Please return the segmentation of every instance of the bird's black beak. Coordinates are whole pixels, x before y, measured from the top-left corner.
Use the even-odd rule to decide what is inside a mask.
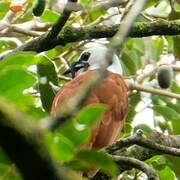
[[[72,63],[69,69],[64,72],[63,75],[69,74],[71,73],[73,79],[75,76],[77,71],[78,72],[79,70],[86,71],[88,69],[89,65],[88,60],[91,54],[89,53],[91,52],[84,52],[80,57],[80,59],[76,62]]]
[[[69,69],[66,70],[63,74],[64,75],[72,73],[71,74],[73,79],[75,76],[77,71],[78,72],[80,70],[86,71],[89,65],[87,61],[84,61],[80,60],[71,64]]]

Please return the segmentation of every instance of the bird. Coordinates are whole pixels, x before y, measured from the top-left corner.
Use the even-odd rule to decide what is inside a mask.
[[[112,62],[107,68],[107,75],[104,80],[93,89],[90,95],[87,99],[83,105],[83,107],[94,104],[104,104],[109,107],[102,118],[99,124],[92,130],[92,134],[90,139],[88,143],[86,144],[86,148],[90,149],[97,148],[103,148],[110,145],[116,141],[119,134],[124,126],[126,115],[127,117],[129,100],[128,99],[128,88],[122,76],[122,67],[119,59],[117,55],[113,54],[112,58]],[[71,65],[69,70],[66,71],[65,74],[72,73],[73,79],[69,82],[64,85],[64,87],[59,90],[54,99],[52,105],[51,113],[53,117],[56,117],[65,103],[67,103],[70,98],[79,94],[81,85],[87,82],[89,78],[97,74],[98,70],[102,67],[102,65],[107,59],[108,48],[104,45],[98,45],[85,49],[80,55],[79,60]]]

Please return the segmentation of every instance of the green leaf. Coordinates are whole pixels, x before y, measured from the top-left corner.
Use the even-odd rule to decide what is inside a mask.
[[[36,80],[34,76],[26,71],[21,69],[21,68],[16,67],[12,66],[10,66],[0,71],[0,83],[1,81],[0,91],[2,94],[3,95],[16,102],[19,101],[23,100],[21,99],[17,99],[17,97],[23,96],[23,90],[31,86],[35,83]]]
[[[58,132],[63,136],[69,139],[74,145],[77,149],[88,142],[90,138],[91,131],[89,127],[88,129],[85,125],[82,125],[73,120],[69,120],[71,121],[66,123],[58,129]]]
[[[21,110],[26,112],[33,117],[38,119],[44,117],[45,113],[41,109],[36,107],[35,102],[35,100],[32,95],[28,94],[29,93],[24,94],[24,90],[33,86],[35,86],[34,85],[36,81],[36,77],[27,70],[28,67],[37,63],[37,58],[34,53],[28,52],[19,52],[7,57],[2,61],[0,63],[0,69],[1,67],[0,76],[1,85],[0,88],[0,92],[2,95],[10,100],[21,109]]]
[[[9,3],[5,2],[0,2],[0,19],[4,18],[4,17],[8,11],[9,9]]]
[[[180,58],[180,46],[179,42],[180,40],[180,36],[176,36],[174,37],[173,38],[173,43],[174,47],[173,45],[174,49],[174,53],[175,57]],[[179,14],[180,14],[180,13],[179,12]]]
[[[59,14],[57,12],[47,9],[46,9],[41,17],[40,17],[42,21],[48,22],[51,23],[55,23],[59,17]]]
[[[166,51],[170,52],[173,52],[174,50],[174,36],[165,36],[166,39],[168,43],[168,48],[167,46],[168,50]]]
[[[5,68],[0,70],[0,80],[1,84],[0,89],[0,95],[5,97],[15,104],[17,107],[23,111],[27,112],[30,115],[37,118],[45,116],[44,115],[44,114],[40,108],[36,108],[35,103],[33,97],[29,94],[24,94],[23,91],[28,88],[31,87],[35,84],[36,80],[36,78],[32,74],[18,66],[8,66]]]
[[[12,165],[8,165],[6,164],[0,163],[0,179],[3,180],[20,180],[22,179],[15,166],[16,165],[10,164]]]
[[[4,53],[4,51],[11,49],[13,49],[17,47],[17,45],[13,40],[9,39],[0,39],[0,53]]]
[[[168,166],[175,172],[177,178],[179,178],[180,176],[179,166],[180,162],[180,158],[179,157],[171,156],[167,155],[169,156],[166,156],[167,159],[169,163],[168,162]]]
[[[180,105],[180,101],[173,102],[171,101],[173,100],[168,97],[164,97],[162,96],[157,98],[159,98],[159,100],[161,100],[165,103],[167,107],[171,107],[170,108],[175,110],[179,115],[180,113],[180,107],[179,109]]]
[[[171,91],[175,93],[180,94],[180,86],[175,82],[173,82],[171,86]]]
[[[155,105],[153,108],[158,114],[163,116],[168,120],[176,119],[177,118],[178,119],[179,118],[179,114],[174,110],[173,109],[166,106],[161,106]]]
[[[158,171],[160,178],[160,179],[165,180],[165,179],[170,180],[176,180],[176,178],[175,173],[171,170],[173,169],[169,169],[171,168],[167,166],[163,169]]]
[[[125,44],[124,48],[123,49],[122,58],[124,65],[125,63],[126,68],[128,68],[129,72],[127,70],[127,75],[131,75],[136,73],[136,71],[140,68],[142,68],[143,63],[142,59],[142,55],[143,57],[145,52],[144,41],[142,39],[138,38],[130,38],[132,39],[128,39],[128,40]],[[132,50],[133,48],[133,52]]]
[[[70,140],[75,146],[77,148],[81,147],[83,145],[88,143],[90,139],[92,130],[99,121],[103,115],[103,113],[107,110],[107,106],[106,105],[98,104],[92,104],[94,105],[90,105],[82,109],[75,119],[70,121],[66,123],[60,128],[58,130],[59,133]]]
[[[121,138],[125,138],[131,136],[133,129],[132,124],[127,122],[125,122],[125,124],[120,134],[119,133],[118,139]]]
[[[107,12],[106,9],[100,8],[102,9],[96,9],[92,11],[91,11],[90,15],[92,20],[94,21],[95,20]]]
[[[161,155],[156,155],[151,158],[147,160],[148,164],[150,164],[157,170],[162,170],[166,165],[167,167],[167,161],[166,157],[165,157]]]
[[[166,158],[169,157],[168,155],[167,157],[160,155],[155,155],[157,156],[153,156],[151,159],[147,160],[148,163],[152,165],[153,165],[153,166],[156,170],[158,173],[160,177],[160,179],[164,180],[165,179],[172,180],[176,179],[175,172],[174,174],[173,170],[168,166],[172,164],[168,162],[171,162]],[[178,168],[177,169],[178,171]]]
[[[180,12],[180,1],[178,0],[176,0],[174,3],[174,7],[175,11],[176,11]]]
[[[55,95],[55,91],[53,89],[52,85],[58,86],[58,79],[54,65],[47,57],[43,56],[40,56],[38,57],[39,61],[37,66],[38,80],[40,95],[40,97],[42,105],[46,112],[50,112],[51,110],[52,103]]]
[[[159,2],[159,0],[148,0],[145,4],[145,8],[144,6],[145,9],[150,7],[151,6],[156,6]]]
[[[168,17],[169,20],[176,20],[180,18],[180,12],[173,9],[172,10]],[[178,44],[177,41],[176,43]]]
[[[72,159],[74,156],[75,152],[75,148],[73,143],[67,138],[58,133],[52,134],[54,133],[48,132],[48,134],[46,134],[46,139],[47,143],[50,148],[51,152],[53,156],[56,160],[64,161],[68,161]]]
[[[107,173],[112,176],[118,175],[117,174],[118,170],[116,165],[110,157],[104,152],[95,150],[90,150],[92,151],[81,151],[77,154],[76,159],[77,157],[77,161],[71,162],[71,166],[72,166],[77,169],[90,169],[95,167],[97,168],[101,168],[101,170]]]
[[[89,127],[93,127],[100,121],[104,114],[107,109],[107,105],[103,104],[91,104],[93,105],[89,105],[83,108],[78,115],[76,119],[77,119],[77,121],[81,124],[87,125]]]
[[[30,67],[29,66],[37,63],[37,61],[35,57],[35,53],[23,52],[19,52],[17,53],[16,53],[12,55],[7,57],[2,61],[0,63],[0,68],[3,69],[1,68],[6,68],[8,66],[18,66],[24,68]]]
[[[92,0],[80,0],[80,2],[81,4],[86,6],[87,5],[92,2],[90,1]]]
[[[11,164],[11,163],[4,151],[0,148],[0,162],[3,164]]]
[[[123,51],[122,58],[122,62],[126,67],[129,71],[129,74],[132,75],[136,73],[137,69],[136,65],[133,59],[133,56],[129,55],[131,54],[129,50],[125,50],[127,51]]]
[[[154,60],[157,61],[159,60],[161,54],[162,54],[164,46],[164,42],[163,42],[162,38],[158,37],[160,38],[156,38],[152,40],[152,48],[153,46],[152,51],[152,55]]]
[[[175,134],[179,135],[180,133],[180,118],[172,118],[172,122],[171,120],[173,130],[173,134]]]

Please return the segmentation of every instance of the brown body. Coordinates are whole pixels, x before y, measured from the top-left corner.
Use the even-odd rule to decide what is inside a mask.
[[[88,148],[92,148],[94,147],[101,148],[107,146],[111,144],[115,141],[117,137],[124,125],[124,121],[128,111],[128,98],[127,93],[128,89],[123,79],[120,75],[109,72],[107,76],[92,92],[90,96],[85,103],[84,106],[91,104],[95,104],[99,103],[104,104],[108,104],[109,108],[102,119],[100,125],[94,129],[92,133],[92,137],[90,141],[87,145]],[[52,116],[56,116],[60,109],[71,97],[75,96],[80,93],[80,89],[82,84],[86,83],[88,81],[89,77],[94,76],[97,72],[94,70],[90,70],[83,73],[75,78],[64,86],[57,94],[54,99],[52,107]]]

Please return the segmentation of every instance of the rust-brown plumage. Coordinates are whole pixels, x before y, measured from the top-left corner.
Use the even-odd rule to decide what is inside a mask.
[[[92,92],[90,96],[85,103],[84,106],[91,104],[95,104],[99,103],[106,104],[110,107],[109,108],[102,119],[100,125],[93,130],[91,139],[87,146],[89,148],[101,148],[109,145],[113,143],[122,129],[124,125],[124,121],[127,114],[128,108],[128,104],[127,87],[123,79],[120,75],[113,73],[109,72],[107,76]],[[71,97],[75,96],[80,93],[80,88],[82,84],[88,82],[89,77],[93,76],[97,73],[96,70],[88,70],[75,78],[64,86],[57,94],[54,99],[52,107],[52,115],[55,117],[61,108]]]

